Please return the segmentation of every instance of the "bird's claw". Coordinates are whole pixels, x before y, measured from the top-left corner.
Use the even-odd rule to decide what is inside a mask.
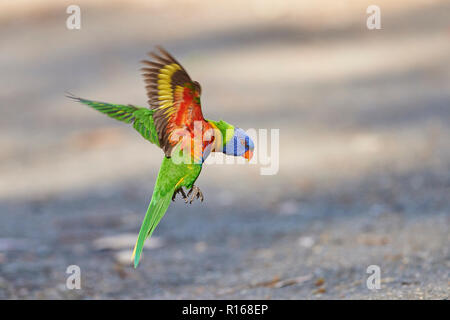
[[[177,193],[181,193],[182,197],[185,201],[186,204],[188,202],[188,198],[185,193],[183,189],[181,188],[183,187],[180,188],[174,192],[173,196],[172,197],[172,201],[175,201]]]
[[[201,202],[203,202],[204,198],[202,193],[200,189],[196,186],[193,186],[189,191],[187,195],[187,197],[191,196],[189,200],[190,205],[194,200],[195,198],[200,199]],[[188,201],[187,199],[186,202]]]

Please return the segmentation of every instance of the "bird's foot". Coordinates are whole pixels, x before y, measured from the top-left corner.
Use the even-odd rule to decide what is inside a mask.
[[[182,188],[181,186],[180,188],[175,191],[172,197],[172,201],[175,201],[177,193],[181,193],[182,197],[185,201],[186,203],[188,202],[188,198],[185,193],[183,189]]]
[[[189,200],[190,205],[194,200],[195,198],[200,199],[201,202],[203,202],[204,198],[202,193],[200,189],[196,186],[194,185],[189,191],[187,195],[187,197],[191,196]],[[187,199],[186,202],[188,201]]]

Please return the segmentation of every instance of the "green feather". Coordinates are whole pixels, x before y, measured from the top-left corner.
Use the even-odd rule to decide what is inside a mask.
[[[192,160],[190,164],[184,163],[177,163],[170,158],[165,157],[162,162],[153,193],[152,197],[138,235],[132,258],[134,262],[134,267],[137,267],[141,256],[145,240],[150,237],[169,207],[173,193],[182,187],[190,189],[201,172],[202,164],[195,164]],[[69,94],[68,97],[91,107],[96,110],[122,122],[128,123],[132,123],[134,128],[146,139],[152,143],[160,146],[158,136],[153,117],[154,110],[130,105],[120,105],[88,100]],[[177,159],[182,159],[184,153],[180,150],[181,142],[173,150],[172,155],[178,155]],[[217,122],[219,129],[224,132],[232,126],[222,121]]]
[[[134,267],[137,268],[141,255],[145,240],[150,237],[170,205],[171,199],[175,191],[181,187],[191,188],[200,173],[202,168],[200,164],[177,164],[173,162],[171,158],[164,157],[160,168],[153,193],[152,198],[142,224],[134,250],[132,258],[134,262]]]
[[[113,104],[89,100],[77,97],[68,93],[67,97],[91,107],[96,110],[109,116],[110,117],[125,123],[133,123],[133,127],[147,140],[156,145],[159,146],[159,141],[153,118],[154,111],[150,109],[129,105],[123,105]]]
[[[218,121],[210,120],[205,120],[207,121],[218,129],[220,130],[222,137],[222,146],[225,146],[233,136],[235,127],[232,125],[222,120]]]

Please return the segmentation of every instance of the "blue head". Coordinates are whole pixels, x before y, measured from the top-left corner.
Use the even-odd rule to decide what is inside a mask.
[[[225,143],[223,147],[223,151],[225,154],[237,156],[242,156],[249,161],[253,156],[254,144],[250,137],[246,133],[245,131],[239,128],[234,127],[234,132],[232,137]]]

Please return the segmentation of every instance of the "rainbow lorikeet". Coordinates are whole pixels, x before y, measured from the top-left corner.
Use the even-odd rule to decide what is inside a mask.
[[[192,203],[195,198],[203,200],[203,195],[199,188],[194,184],[201,171],[203,163],[211,152],[222,152],[229,155],[242,156],[250,160],[253,153],[254,145],[251,139],[243,130],[223,121],[208,120],[203,117],[200,100],[201,88],[199,83],[191,79],[185,69],[166,51],[158,46],[159,53],[149,53],[152,61],[141,61],[146,65],[142,69],[148,97],[149,109],[132,105],[123,105],[106,103],[84,99],[69,94],[68,97],[87,105],[117,120],[131,124],[147,140],[161,148],[165,154],[160,168],[150,203],[142,224],[134,250],[132,258],[135,269],[139,262],[145,240],[150,237],[176,195],[180,193],[186,202]],[[189,190],[186,195],[184,188]]]

